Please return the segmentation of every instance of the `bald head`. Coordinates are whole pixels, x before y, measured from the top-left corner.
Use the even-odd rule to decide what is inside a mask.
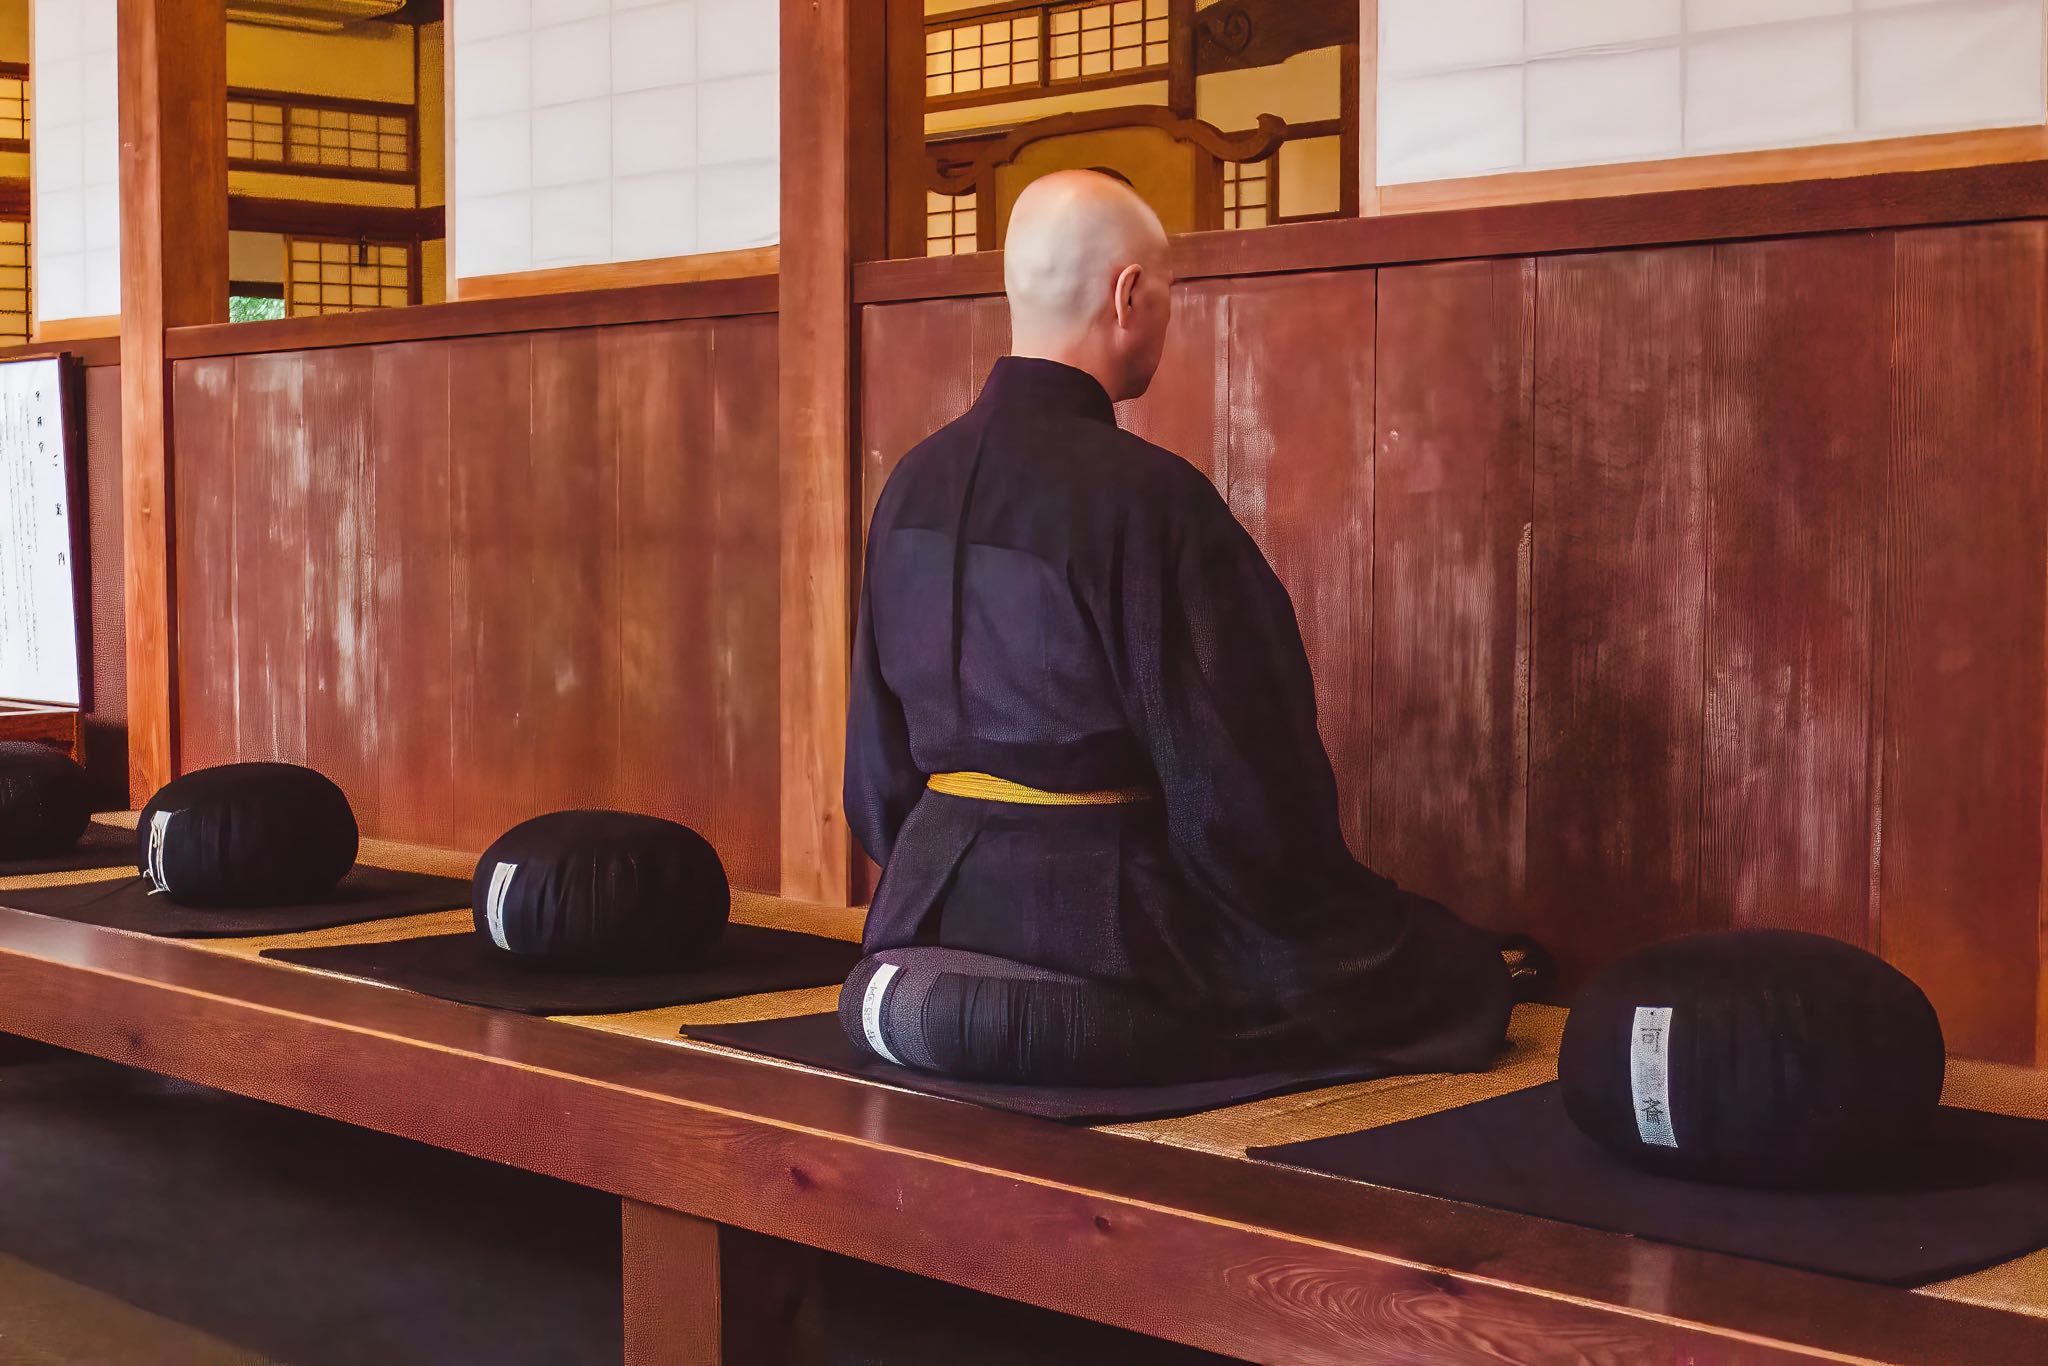
[[[1164,344],[1171,308],[1171,269],[1167,237],[1155,213],[1129,186],[1095,171],[1063,171],[1041,178],[1026,188],[1013,208],[1005,246],[1005,279],[1011,309],[1014,354],[1059,361],[1090,372],[1117,399],[1135,397],[1149,386]]]

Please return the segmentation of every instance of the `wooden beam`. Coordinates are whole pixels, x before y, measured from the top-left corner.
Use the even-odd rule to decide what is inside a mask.
[[[544,293],[392,309],[174,329],[167,342],[167,353],[172,360],[531,332],[708,318],[751,316],[776,312],[778,282],[772,275],[674,284],[608,288],[586,293]]]
[[[446,212],[442,205],[419,208],[346,204],[327,201],[278,198],[237,194],[228,197],[228,223],[233,230],[311,236],[379,239],[393,241],[444,236]]]
[[[587,292],[644,286],[774,276],[779,268],[779,247],[771,246],[662,258],[535,270],[493,275],[459,277],[455,283],[456,297],[464,301],[519,298],[538,295]]]
[[[1264,228],[1192,233],[1174,238],[1174,267],[1179,280],[1400,265],[1495,256],[1510,256],[2048,217],[2048,160],[2001,165],[1673,191],[1349,219],[1339,218]],[[860,304],[997,295],[1004,288],[1001,252],[985,251],[965,256],[864,263],[857,272],[856,298]]]
[[[782,250],[779,412],[781,499],[781,887],[785,895],[841,904],[851,896],[854,864],[841,798],[856,543],[856,317],[852,302],[852,266],[865,246],[886,240],[886,196],[854,180],[859,156],[887,115],[883,52],[869,8],[855,0],[782,0]]]
[[[743,1363],[770,1362],[799,1366],[824,1359],[816,1250],[632,1200],[622,1203],[622,1273],[625,1366],[739,1366]]]
[[[131,794],[145,798],[176,772],[175,643],[171,501],[174,493],[165,334],[168,327],[225,321],[228,295],[224,8],[217,0],[118,0],[118,29],[121,237],[123,506]]]
[[[1169,19],[1169,82],[1168,107],[1182,118],[1194,118],[1197,113],[1197,68],[1196,61],[1197,29],[1194,0],[1170,0]]]
[[[925,148],[925,35],[924,0],[887,0],[887,255],[894,257],[922,257],[926,251],[926,199],[929,163]]]

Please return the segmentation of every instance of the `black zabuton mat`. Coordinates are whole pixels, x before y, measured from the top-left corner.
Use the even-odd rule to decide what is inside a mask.
[[[1106,1124],[1167,1117],[1214,1109],[1280,1094],[1378,1077],[1409,1069],[1390,1057],[1366,1057],[1340,1065],[1163,1085],[1123,1087],[1042,1087],[954,1080],[868,1059],[846,1037],[835,1012],[727,1025],[686,1027],[680,1032],[688,1038],[932,1095],[1065,1123]]]
[[[715,956],[696,969],[679,972],[615,974],[568,970],[518,962],[473,932],[318,948],[265,950],[266,958],[364,979],[468,1004],[540,1015],[619,1013],[841,983],[860,958],[859,944],[812,934],[729,923]]]
[[[2013,1259],[2048,1244],[2048,1123],[1944,1106],[1914,1175],[1889,1188],[1840,1192],[1774,1192],[1683,1181],[1643,1173],[1613,1158],[1579,1132],[1565,1113],[1559,1087],[1554,1083],[1450,1110],[1353,1134],[1249,1151],[1251,1157],[1379,1185],[1853,1279],[1899,1286],[1928,1284]]]
[[[72,848],[48,856],[12,860],[0,859],[0,878],[80,871],[138,865],[138,838],[135,831],[95,823],[90,824]]]
[[[300,932],[467,907],[471,899],[470,881],[356,865],[329,896],[319,902],[285,906],[211,909],[186,907],[149,893],[149,885],[141,876],[59,887],[0,890],[0,907],[127,931],[174,938],[225,938]]]

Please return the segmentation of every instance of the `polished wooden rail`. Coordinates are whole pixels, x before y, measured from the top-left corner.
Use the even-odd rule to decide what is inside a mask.
[[[694,1219],[846,1255],[1221,1352],[1287,1362],[1732,1359],[1998,1363],[2040,1360],[2041,1324],[2008,1314],[1090,1131],[1075,1130],[737,1057],[606,1035],[0,909],[0,1030],[605,1190],[643,1207],[629,1223],[628,1250],[660,1264],[629,1266],[629,1341],[640,1359],[708,1359],[673,1336],[699,1330],[721,1301],[703,1282],[734,1242],[758,1254],[760,1244],[695,1231]]]
[[[218,324],[170,329],[165,350],[170,360],[326,349],[387,343],[774,313],[777,307],[778,279],[770,275],[518,297],[458,301],[444,304],[259,322]]]
[[[1247,276],[1682,243],[2029,218],[2048,216],[2048,160],[2009,164],[1686,190],[1368,217],[1182,235],[1174,243],[1176,274],[1184,280]],[[1000,251],[963,256],[869,262],[855,269],[855,297],[862,303],[1001,294],[1004,278]]]

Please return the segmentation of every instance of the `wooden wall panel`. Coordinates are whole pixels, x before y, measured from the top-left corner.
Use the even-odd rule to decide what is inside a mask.
[[[177,622],[176,685],[181,763],[188,769],[230,762],[237,756],[237,696],[235,472],[234,453],[235,359],[219,358],[176,366],[171,387],[177,488],[174,506],[175,583]]]
[[[526,492],[534,513],[524,637],[528,646],[530,725],[533,798],[553,805],[604,806],[620,764],[620,527],[617,410],[625,396],[605,379],[602,333],[587,329],[534,335],[532,342],[531,483]]]
[[[1534,533],[1531,437],[1535,263],[1510,260],[1411,267],[1380,272],[1378,295],[1374,587],[1373,862],[1382,872],[1490,927],[1521,929],[1526,886],[1531,560]]]
[[[85,369],[85,465],[88,499],[88,534],[91,575],[92,705],[85,718],[85,751],[95,806],[116,809],[128,804],[126,639],[121,443],[121,380],[118,366],[102,365]]]
[[[708,791],[717,804],[712,826],[727,833],[726,863],[753,886],[773,886],[780,866],[780,829],[771,816],[777,806],[761,755],[773,754],[779,745],[783,713],[765,680],[777,676],[781,589],[763,567],[777,561],[782,530],[781,484],[764,476],[776,467],[778,425],[773,395],[763,395],[763,377],[776,373],[777,328],[773,317],[756,317],[725,322],[712,331],[713,362],[707,399],[713,414],[711,440],[700,456],[711,469],[710,528],[690,577],[707,585],[712,605],[708,645],[685,641],[679,654],[700,662],[710,675],[710,705],[689,718],[696,731],[676,753],[684,762],[709,762],[710,774],[678,786],[684,791]],[[672,438],[657,428],[647,437],[656,452],[670,448]]]
[[[509,827],[542,811],[535,788],[534,622],[529,610],[536,574],[553,567],[537,564],[532,429],[532,339],[524,334],[450,342],[451,617],[454,630],[453,756],[456,779],[455,845],[479,849]]]
[[[1702,650],[1706,539],[1704,491],[1712,247],[1550,258],[1538,262],[1534,431],[1535,501],[1527,928],[1550,944],[1568,984],[1599,962],[1658,938],[1698,928],[1698,863],[1702,762]]]
[[[864,530],[888,473],[909,449],[966,411],[975,400],[991,367],[1008,349],[1008,314],[1004,300],[987,298],[947,300],[866,308],[860,313],[862,364],[869,381],[863,386],[861,412],[862,490],[861,523]]]
[[[296,354],[239,358],[235,361],[232,451],[234,504],[233,575],[236,747],[238,755],[295,763],[307,762],[307,612],[304,586],[308,575],[319,572],[308,556],[309,466],[303,415],[303,356]]]
[[[188,689],[180,725],[190,764],[276,758],[313,763],[344,785],[366,832],[474,850],[527,816],[573,806],[618,806],[688,820],[716,843],[738,885],[773,889],[778,875],[777,544],[773,318],[760,316],[179,362],[173,369],[179,427],[180,677]]]
[[[375,797],[381,828],[437,847],[455,847],[455,771],[453,749],[454,643],[449,348],[440,343],[412,343],[372,348],[370,405],[375,513],[375,702],[379,755]]]
[[[1700,919],[1704,926],[1798,928],[1876,947],[1872,844],[1877,812],[1871,759],[1875,654],[1873,633],[1890,419],[1891,242],[1886,236],[1855,235],[1718,247],[1711,308],[1710,409],[1706,431],[1709,533]]]
[[[1898,318],[1883,639],[1884,718],[1881,940],[1885,955],[1922,983],[1940,1010],[1953,1049],[2022,1061],[2035,1054],[2040,945],[2044,667],[2044,545],[2048,545],[2048,490],[2042,441],[2044,306],[2048,306],[2048,225],[2034,222],[1906,232],[1896,237]]]
[[[1181,456],[1212,477],[1227,464],[1226,445],[1230,428],[1226,406],[1231,386],[1230,366],[1233,355],[1229,333],[1229,306],[1235,282],[1220,281],[1178,285],[1174,291],[1174,314],[1160,368],[1147,395],[1119,406],[1119,421],[1125,428]]]
[[[349,794],[360,826],[381,829],[378,769],[383,748],[376,694],[378,637],[375,632],[376,483],[370,455],[373,426],[372,353],[353,348],[307,353],[301,371],[305,457],[305,555],[299,570],[298,596],[306,624],[305,712],[305,761],[329,775]]]
[[[1259,542],[1290,595],[1315,679],[1320,731],[1336,774],[1343,827],[1355,854],[1373,859],[1368,836],[1372,751],[1374,516],[1373,450],[1375,273],[1348,272],[1278,277],[1242,282],[1222,310],[1218,334],[1227,363],[1220,464],[1212,473],[1235,514]],[[1170,406],[1177,398],[1169,389],[1159,397]]]

